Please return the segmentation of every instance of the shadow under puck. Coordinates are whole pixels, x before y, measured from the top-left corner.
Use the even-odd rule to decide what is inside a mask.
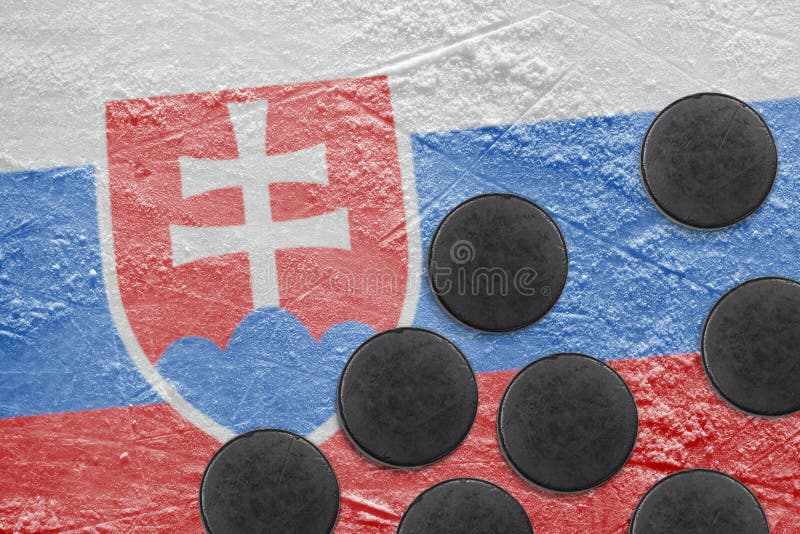
[[[482,480],[465,478],[445,481],[426,490],[415,499],[404,513],[397,531],[400,534],[431,534],[436,533],[459,534],[484,534],[492,533],[515,534],[532,534],[533,530],[528,515],[516,499],[500,487]]]
[[[327,534],[333,529],[338,515],[339,503],[339,486],[332,468],[320,450],[302,437],[286,431],[266,429],[253,431],[239,436],[223,445],[215,454],[207,466],[201,482],[199,502],[202,519],[206,529],[210,534],[281,532],[309,534]]]
[[[717,471],[702,469],[679,471],[659,481],[642,498],[631,519],[629,534],[650,534],[658,532],[667,532],[675,534],[769,534],[768,522],[759,502],[748,488],[732,477]]]
[[[566,244],[556,223],[545,211],[529,200],[509,194],[487,194],[470,199],[457,206],[442,220],[431,241],[427,270],[433,293],[440,303],[455,319],[475,329],[491,332],[506,332],[530,325],[546,314],[558,300],[566,283],[568,264]]]
[[[656,117],[645,135],[641,153],[641,172],[645,188],[653,201],[664,214],[681,224],[700,229],[714,229],[729,226],[745,218],[758,209],[770,192],[777,173],[777,150],[770,130],[758,113],[745,103],[730,96],[712,93],[702,93],[685,97],[671,104]]]
[[[355,351],[347,363],[341,376],[338,391],[338,412],[343,431],[361,451],[376,461],[395,467],[417,467],[434,462],[456,449],[469,432],[477,412],[478,400],[477,384],[472,369],[463,354],[450,341],[430,331],[413,328],[401,328],[383,332],[371,338]]]
[[[800,410],[800,283],[789,279],[771,277],[750,280],[733,288],[718,301],[709,314],[702,333],[701,348],[703,362],[708,378],[718,393],[730,403],[748,413],[764,416],[783,416]]]
[[[534,361],[516,375],[507,388],[500,405],[498,420],[498,431],[501,447],[507,459],[520,475],[541,488],[558,492],[575,492],[590,489],[606,481],[624,466],[635,445],[638,429],[638,415],[634,397],[622,378],[610,366],[587,355],[566,353],[553,355]]]

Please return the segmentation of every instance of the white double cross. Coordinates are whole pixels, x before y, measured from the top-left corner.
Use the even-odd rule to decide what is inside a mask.
[[[266,140],[267,101],[256,101],[247,103],[227,104],[235,135],[239,157],[233,160],[212,160],[181,157],[179,160],[183,199],[214,190],[241,186],[244,208],[245,221],[243,225],[215,227],[170,225],[173,265],[178,265],[204,258],[239,252],[247,252],[249,260],[254,308],[279,305],[278,280],[275,253],[278,249],[305,247],[321,247],[350,249],[348,214],[347,209],[340,209],[327,214],[296,220],[277,222],[272,220],[269,184],[275,182],[303,182],[327,185],[328,178],[324,143],[297,152],[266,156]]]

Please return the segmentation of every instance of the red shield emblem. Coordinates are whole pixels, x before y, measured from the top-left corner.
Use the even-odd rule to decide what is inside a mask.
[[[388,86],[384,77],[376,77],[110,102],[107,107],[110,200],[117,276],[121,300],[134,334],[150,362],[155,363],[166,348],[178,338],[195,335],[205,337],[224,347],[235,327],[252,309],[278,305],[298,317],[316,339],[337,322],[359,321],[378,331],[393,327],[401,320],[408,280],[409,250],[402,178]]]

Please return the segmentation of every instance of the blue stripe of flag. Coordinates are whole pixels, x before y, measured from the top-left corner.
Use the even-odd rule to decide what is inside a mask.
[[[569,278],[560,300],[547,316],[531,327],[509,334],[482,334],[456,324],[435,301],[425,280],[414,324],[434,329],[453,340],[469,357],[477,371],[518,368],[543,355],[572,350],[610,359],[697,351],[703,322],[712,305],[726,290],[747,279],[765,275],[780,275],[800,279],[800,98],[755,103],[774,134],[779,154],[779,171],[773,191],[763,207],[746,221],[727,229],[710,232],[687,229],[664,218],[647,197],[641,183],[639,164],[641,142],[655,112],[430,133],[412,137],[418,201],[421,214],[423,255],[440,220],[461,201],[482,193],[505,191],[527,197],[546,209],[555,219],[564,234],[569,254]]]
[[[93,167],[66,167],[47,170],[0,174],[0,338],[0,417],[83,410],[156,402],[160,399],[146,382],[127,354],[114,325],[105,293],[100,256]]]

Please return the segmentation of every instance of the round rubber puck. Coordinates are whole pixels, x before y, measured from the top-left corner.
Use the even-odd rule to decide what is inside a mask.
[[[685,97],[671,104],[656,117],[646,134],[641,151],[641,172],[646,190],[654,202],[664,214],[678,222],[694,228],[713,229],[731,225],[749,216],[762,204],[771,190],[777,171],[777,151],[771,132],[762,118],[748,105],[731,96],[709,93],[702,93]]]
[[[706,373],[715,389],[730,403],[748,413],[764,416],[782,416],[800,410],[800,283],[782,278],[758,278],[746,282],[732,289],[719,300],[708,315],[702,335],[701,350]]]
[[[397,467],[417,467],[436,461],[453,451],[468,434],[477,412],[478,392],[474,374],[466,358],[451,342],[433,332],[411,328],[402,328],[384,332],[372,337],[354,352],[341,375],[338,392],[338,412],[342,427],[353,443],[364,453],[378,462]]]
[[[467,200],[452,210],[439,225],[430,245],[428,261],[428,274],[433,292],[443,307],[456,319],[476,329],[492,332],[511,331],[532,324],[548,312],[558,299],[566,282],[568,263],[566,246],[561,232],[551,217],[534,203],[517,196],[506,194],[489,194]]]
[[[748,488],[732,477],[716,471],[701,469],[679,471],[657,482],[645,495],[636,508],[631,521],[630,534],[649,534],[659,532],[667,532],[675,534],[769,534],[769,529],[765,515],[758,501]]]
[[[560,492],[578,492],[597,486],[607,480],[623,467],[634,447],[638,430],[638,416],[634,398],[624,381],[612,368],[596,359],[582,354],[555,354],[531,363],[514,377],[506,390],[499,409],[498,430],[501,447],[510,464],[526,479],[544,489]]]
[[[210,534],[279,532],[294,533],[330,533],[337,519],[339,504],[339,486],[333,470],[324,455],[312,444],[300,436],[281,430],[257,430],[238,436],[221,447],[211,459],[202,478],[199,500],[201,515],[206,529]]]
[[[398,534],[491,534],[495,533],[514,534],[533,534],[533,529],[525,511],[516,499],[500,487],[482,480],[465,478],[445,481],[426,490],[415,499],[403,515],[398,530]]]

